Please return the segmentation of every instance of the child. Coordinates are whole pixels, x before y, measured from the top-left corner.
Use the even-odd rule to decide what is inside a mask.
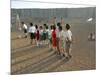
[[[64,56],[64,31],[62,30],[62,26],[59,26],[59,45],[60,55],[63,56]]]
[[[33,38],[35,42],[35,34],[36,30],[35,26],[32,25],[34,24],[30,23],[29,31],[30,35],[31,42],[29,43],[32,44],[33,42]]]
[[[61,24],[62,23],[58,22],[56,27],[56,31],[57,39],[57,49],[59,56],[60,54],[59,43],[59,27]]]
[[[49,49],[52,50],[52,36],[53,26],[51,24],[50,29],[48,34],[49,42]]]
[[[56,34],[56,28],[57,27],[53,26],[52,37],[52,41],[53,51],[54,49],[56,53],[57,52],[57,48],[56,50],[57,45]]]
[[[38,27],[41,29],[39,29],[40,41],[41,46],[42,44],[43,37],[42,39],[43,33],[43,27],[42,26]]]
[[[46,27],[44,23],[43,35],[42,36],[43,44],[46,44]]]
[[[28,29],[27,25],[23,22],[22,23],[25,36],[26,39],[27,37],[27,29]]]
[[[90,41],[94,41],[95,39],[95,35],[92,33],[90,33],[88,37],[89,42]]]
[[[38,47],[39,45],[39,38],[40,38],[38,26],[36,25],[35,24],[36,30],[36,41]]]
[[[47,25],[46,27],[46,35],[47,45],[49,42],[49,33],[50,31]]]
[[[70,25],[68,24],[66,24],[66,29],[64,34],[65,40],[64,51],[65,49],[65,57],[67,58],[71,58],[71,51],[72,39],[72,33],[70,29]]]

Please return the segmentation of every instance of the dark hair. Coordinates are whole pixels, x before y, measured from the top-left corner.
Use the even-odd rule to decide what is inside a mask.
[[[59,26],[59,30],[61,31],[62,30],[62,26]]]
[[[24,24],[24,22],[20,22],[23,24]]]
[[[68,24],[66,24],[66,28],[67,30],[70,29],[70,25]]]
[[[33,23],[30,23],[30,26],[33,26]]]
[[[46,26],[46,29],[48,29],[48,26]]]
[[[56,15],[54,18],[56,19]]]
[[[38,28],[42,29],[44,27],[41,26]]]
[[[44,24],[44,27],[48,26],[46,25],[48,24]]]
[[[58,21],[57,26],[61,26],[61,23],[59,22]]]
[[[39,26],[35,25],[35,28],[38,29],[38,27]]]
[[[50,29],[53,29],[52,25],[51,24]]]
[[[54,26],[53,24],[53,30],[57,29],[56,28],[55,24]]]

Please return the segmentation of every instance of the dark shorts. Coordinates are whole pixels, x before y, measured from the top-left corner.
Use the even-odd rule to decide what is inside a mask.
[[[46,40],[46,33],[43,33],[42,38],[42,40]]]
[[[35,33],[30,33],[30,39],[35,39]]]
[[[27,33],[27,29],[24,29],[24,33]]]

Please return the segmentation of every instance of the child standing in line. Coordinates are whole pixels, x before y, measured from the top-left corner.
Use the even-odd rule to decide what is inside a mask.
[[[52,43],[53,49],[57,54],[57,49],[56,46],[57,48],[57,44],[56,33],[56,28],[57,27],[53,26],[52,37]]]
[[[33,38],[35,42],[35,34],[36,30],[35,26],[31,23],[30,24],[29,30],[30,36],[30,40],[31,38],[30,44],[34,43],[33,42]]]
[[[62,26],[59,26],[59,45],[60,55],[63,56],[64,56],[64,31],[62,30]]]
[[[46,24],[44,24],[43,30],[42,41],[43,39],[43,44],[46,44]]]
[[[40,38],[38,26],[36,24],[35,28],[36,26],[36,41],[38,47],[39,45],[39,38]]]
[[[59,21],[56,26],[56,30],[57,40],[57,49],[59,56],[61,53],[60,54],[59,44],[59,26],[61,26],[61,23]]]
[[[48,34],[49,42],[49,49],[52,50],[52,36],[53,26],[51,24],[50,29]]]
[[[71,52],[72,40],[72,33],[70,29],[70,25],[68,24],[66,24],[66,29],[64,34],[65,42],[64,48],[65,54],[66,59],[67,58],[71,58]]]
[[[46,28],[46,43],[49,44],[49,33],[50,31],[47,25]]]
[[[43,27],[41,26],[40,25],[39,29],[40,41],[41,46],[42,44],[43,36],[42,38],[43,34]]]

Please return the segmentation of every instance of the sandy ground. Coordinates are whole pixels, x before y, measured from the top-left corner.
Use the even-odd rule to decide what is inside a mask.
[[[95,46],[96,42],[94,41],[88,41],[88,39],[87,38],[90,32],[95,32],[95,24],[87,23],[72,23],[71,25],[71,29],[73,34],[74,42],[72,48],[72,58],[69,60],[68,60],[64,58],[59,57],[56,53],[55,55],[54,52],[49,50],[48,46],[45,46],[37,47],[33,45],[30,45],[30,41],[29,38],[30,37],[21,39],[15,38],[20,34],[17,32],[11,32],[11,70],[12,74],[34,73],[49,72],[56,72],[67,71],[71,71],[88,70],[92,70],[96,69],[96,44]]]

